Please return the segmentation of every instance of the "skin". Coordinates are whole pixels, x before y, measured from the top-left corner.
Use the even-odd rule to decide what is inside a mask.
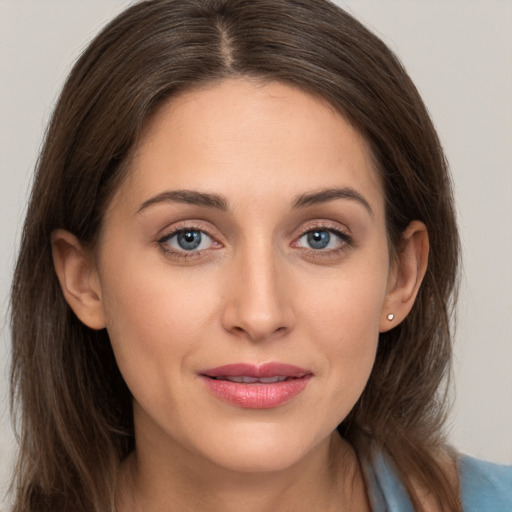
[[[327,103],[288,85],[243,79],[232,79],[179,94],[159,109],[146,126],[133,155],[128,176],[120,186],[107,210],[96,252],[87,252],[72,234],[58,229],[53,237],[55,267],[67,300],[83,323],[94,329],[107,328],[120,369],[133,395],[137,450],[122,465],[119,495],[119,510],[205,510],[209,511],[370,510],[355,452],[334,430],[357,402],[369,377],[375,357],[379,332],[392,328],[408,314],[427,265],[428,239],[424,225],[415,221],[405,231],[403,248],[392,261],[387,241],[382,187],[363,138]],[[283,362],[303,367],[313,374],[304,391],[279,407],[268,409],[244,409],[211,395],[198,375],[203,369],[240,362],[252,363]],[[222,195],[226,209],[162,198],[162,193],[180,190]],[[198,250],[184,251],[172,234],[181,229],[201,231],[203,240]],[[341,188],[350,195],[296,207],[297,197]],[[329,247],[321,249],[311,247],[306,234],[316,230],[330,235]]]

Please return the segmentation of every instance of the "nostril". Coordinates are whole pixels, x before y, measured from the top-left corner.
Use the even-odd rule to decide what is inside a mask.
[[[256,293],[251,289],[237,290],[232,297],[227,297],[223,306],[221,322],[225,330],[233,335],[246,338],[252,341],[259,341],[282,336],[292,328],[294,323],[294,316],[292,307],[285,297],[278,297],[274,294],[260,292]]]

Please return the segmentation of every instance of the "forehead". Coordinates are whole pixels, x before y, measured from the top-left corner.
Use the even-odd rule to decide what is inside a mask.
[[[244,79],[230,79],[183,92],[164,103],[148,121],[134,150],[127,179],[119,192],[123,195],[131,189],[134,202],[169,189],[191,189],[209,192],[221,192],[227,196],[269,199],[279,193],[294,195],[317,189],[350,186],[369,196],[378,210],[383,202],[381,184],[365,140],[355,128],[333,107],[323,99],[283,83]]]

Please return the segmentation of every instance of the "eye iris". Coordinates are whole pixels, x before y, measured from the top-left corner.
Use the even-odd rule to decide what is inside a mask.
[[[315,249],[323,249],[329,244],[330,240],[330,233],[326,231],[313,231],[307,234],[307,241],[310,246]]]
[[[195,249],[200,245],[201,241],[201,233],[198,231],[183,231],[177,234],[177,241],[180,247],[185,250],[191,250]]]

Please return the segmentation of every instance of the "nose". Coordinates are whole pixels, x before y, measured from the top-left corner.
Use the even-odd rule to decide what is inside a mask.
[[[292,329],[295,321],[290,297],[292,296],[291,283],[287,281],[282,269],[278,264],[278,256],[269,248],[245,252],[231,261],[229,276],[230,281],[222,315],[223,327],[232,334],[254,341],[259,341],[278,338],[284,335]]]

